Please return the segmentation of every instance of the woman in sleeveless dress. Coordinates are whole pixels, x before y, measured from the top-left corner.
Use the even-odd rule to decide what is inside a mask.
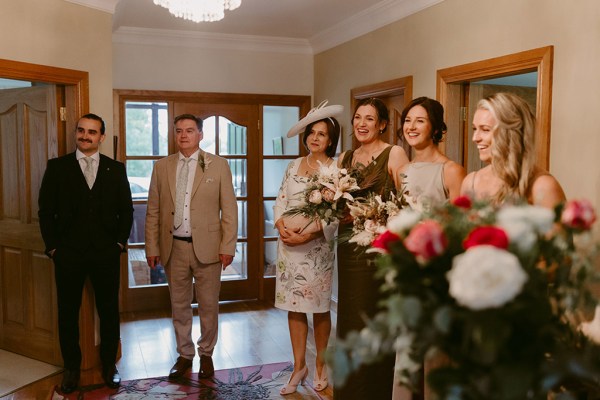
[[[304,190],[310,176],[319,171],[319,163],[327,166],[334,162],[332,158],[335,154],[341,126],[333,116],[344,110],[341,106],[330,106],[311,110],[307,116],[292,127],[287,137],[293,136],[303,131],[302,141],[309,152],[307,156],[299,158],[290,162],[283,179],[274,208],[275,226],[279,232],[277,265],[275,307],[288,311],[288,321],[294,361],[294,369],[287,384],[281,389],[280,394],[287,395],[295,392],[299,383],[303,384],[309,373],[305,358],[308,329],[307,313],[313,313],[314,336],[317,353],[313,384],[314,390],[321,391],[328,386],[327,371],[324,358],[331,330],[330,301],[335,254],[332,245],[336,227],[331,225],[323,227],[318,221],[283,215],[290,208],[302,205],[303,201],[299,196]]]
[[[461,185],[466,173],[464,168],[441,153],[438,144],[442,141],[447,129],[444,120],[444,111],[442,105],[435,100],[425,97],[420,97],[411,101],[404,109],[401,116],[402,139],[410,145],[412,150],[412,160],[401,168],[399,172],[405,197],[411,208],[420,211],[424,211],[459,196]],[[395,380],[393,391],[393,400],[409,400],[413,398],[421,398],[421,394],[413,394]],[[430,367],[429,362],[424,365],[426,370]]]
[[[365,176],[376,177],[373,184],[368,190],[386,197],[395,190],[398,169],[409,161],[402,147],[387,144],[380,138],[387,128],[389,120],[387,107],[380,99],[369,98],[358,101],[353,116],[353,133],[360,145],[356,150],[341,153],[338,164],[341,168],[350,168],[360,163],[365,166]],[[338,244],[338,307],[336,333],[338,338],[344,339],[350,331],[359,331],[365,326],[364,317],[372,318],[379,310],[378,303],[381,298],[380,287],[383,282],[374,278],[376,268],[373,254],[367,254],[353,243],[342,242]],[[392,395],[392,387],[394,372],[394,356],[390,356],[380,362],[363,366],[357,371],[351,374],[343,386],[334,382],[334,399],[339,400],[366,399],[390,399]],[[344,237],[352,232],[352,221],[340,221],[339,236]]]
[[[473,120],[473,141],[478,147],[480,160],[488,164],[483,168],[467,175],[461,187],[461,194],[467,195],[476,200],[490,200],[496,204],[511,201],[525,200],[531,204],[552,208],[565,200],[565,195],[558,181],[546,171],[535,165],[535,144],[536,124],[534,115],[529,106],[522,98],[510,93],[497,93],[479,101]]]

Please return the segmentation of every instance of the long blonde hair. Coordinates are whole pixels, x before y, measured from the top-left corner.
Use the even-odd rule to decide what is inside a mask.
[[[521,98],[511,93],[499,92],[479,101],[477,108],[488,110],[496,120],[496,124],[493,128],[493,143],[491,149],[491,165],[493,173],[505,183],[494,197],[493,201],[500,203],[510,199],[527,199],[530,195],[536,169],[535,164],[536,160],[535,147],[536,122],[535,117],[528,104]]]

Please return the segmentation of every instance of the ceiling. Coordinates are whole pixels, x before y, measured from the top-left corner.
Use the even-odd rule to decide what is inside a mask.
[[[69,2],[102,10],[113,14],[113,33],[120,41],[125,36],[182,36],[208,40],[218,37],[226,37],[232,40],[275,42],[305,45],[313,54],[323,51],[374,30],[438,3],[444,0],[244,0],[238,9],[231,11],[225,11],[225,17],[222,21],[197,23],[174,17],[165,9],[154,4],[152,0],[64,0]]]

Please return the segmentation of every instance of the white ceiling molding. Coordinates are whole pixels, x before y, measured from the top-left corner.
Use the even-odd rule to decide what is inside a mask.
[[[120,0],[65,0],[65,1],[92,8],[109,13],[114,14],[117,4]]]
[[[261,36],[222,34],[174,30],[167,30],[131,27],[121,27],[113,33],[113,43],[138,44],[158,46],[171,46],[218,49],[283,53],[304,54],[314,54],[308,40],[301,39]]]
[[[432,6],[444,0],[386,0],[353,16],[342,22],[310,38],[309,41],[313,49],[314,54],[322,52],[399,20],[424,9]]]

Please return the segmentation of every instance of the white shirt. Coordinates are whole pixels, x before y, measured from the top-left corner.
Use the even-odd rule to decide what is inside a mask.
[[[179,228],[173,230],[173,235],[183,237],[192,237],[190,214],[191,191],[192,191],[195,174],[197,169],[200,149],[198,150],[189,157],[191,160],[188,165],[189,169],[187,186],[184,201],[183,220]],[[179,158],[177,166],[176,181],[184,164],[183,160],[186,158],[179,151]]]

